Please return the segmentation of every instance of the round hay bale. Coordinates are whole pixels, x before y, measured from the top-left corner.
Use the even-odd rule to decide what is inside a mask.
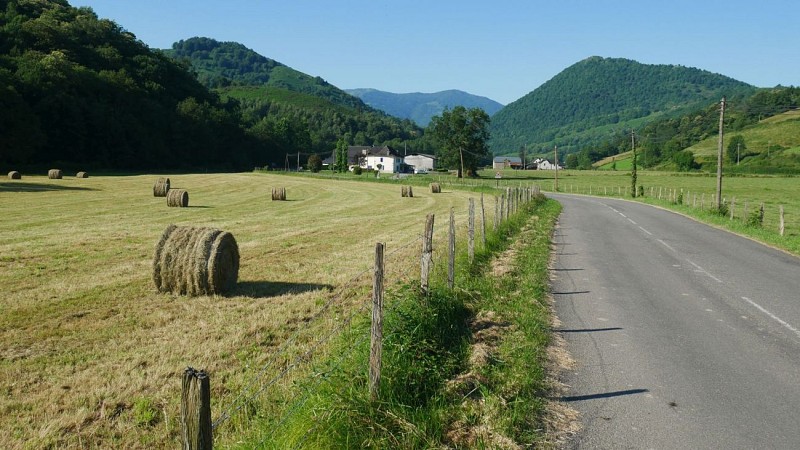
[[[77,172],[76,177],[77,178],[88,178],[88,173],[84,171],[80,171],[82,172]]]
[[[230,291],[237,283],[240,257],[236,241],[232,234],[217,229],[169,225],[162,234],[156,246],[153,263],[153,281],[159,292],[193,296],[204,295],[217,295]]]
[[[431,183],[430,186],[431,192],[434,193],[441,193],[441,185],[438,183]]]
[[[63,175],[61,170],[59,169],[50,169],[48,172],[48,178],[51,179],[62,179]]]
[[[279,188],[272,188],[272,200],[274,201],[278,200],[279,201],[285,201],[286,199],[286,189],[283,187]]]
[[[17,180],[21,179],[21,176],[20,172],[16,171],[10,171],[8,174],[8,178],[11,179]]]
[[[401,186],[401,197],[408,197],[408,190],[407,186]]]
[[[408,196],[409,197],[413,197],[413,190],[412,186],[408,186],[407,190]]]
[[[166,197],[168,192],[170,189],[170,182],[169,178],[163,177],[159,177],[156,181],[153,188],[153,193],[154,197]]]
[[[182,189],[170,189],[167,194],[167,205],[171,207],[188,207],[189,201],[189,196],[187,191]]]

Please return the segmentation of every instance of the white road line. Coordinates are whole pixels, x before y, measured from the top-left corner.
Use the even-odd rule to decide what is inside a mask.
[[[670,250],[674,252],[678,252],[676,250],[667,244],[667,243],[660,239],[657,241],[666,247]]]
[[[639,225],[636,222],[629,218],[628,217],[628,221],[635,225]]]
[[[623,217],[626,218],[628,217],[624,214],[620,212],[619,214]]]
[[[639,227],[640,229],[647,234],[651,236],[654,234],[651,233],[647,230],[640,226]]]
[[[750,299],[746,297],[742,297],[742,299],[749,303],[756,308],[780,324],[784,327],[793,332],[800,337],[800,331],[792,326],[761,306]]]
[[[708,272],[700,266],[690,260],[686,260],[691,264],[700,272],[704,274],[713,279],[719,283],[722,283],[722,280],[714,276]]]

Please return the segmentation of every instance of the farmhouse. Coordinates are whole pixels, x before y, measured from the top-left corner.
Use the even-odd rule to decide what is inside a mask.
[[[432,171],[436,168],[436,157],[432,155],[424,154],[414,154],[405,156],[404,161],[406,164],[412,166],[415,171],[421,170]]]
[[[378,170],[385,173],[398,173],[407,171],[408,167],[404,162],[404,158],[391,148],[387,146],[348,146],[348,165],[351,169],[356,166],[369,170]],[[328,166],[333,164],[335,155],[334,154],[322,161],[324,166]]]
[[[517,169],[522,169],[522,161],[520,157],[506,156],[500,156],[493,159],[493,169],[504,169],[508,168]]]
[[[552,163],[545,159],[538,158],[533,162],[534,168],[541,170],[556,170],[556,165]],[[557,168],[559,170],[563,170],[563,167],[559,165]]]

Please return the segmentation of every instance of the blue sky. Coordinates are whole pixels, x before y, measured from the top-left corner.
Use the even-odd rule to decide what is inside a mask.
[[[507,104],[529,93],[567,67],[590,56],[621,57],[651,64],[674,64],[710,70],[757,86],[800,85],[800,0],[725,1],[685,0],[652,1],[570,0],[539,1],[363,0],[344,1],[274,0],[70,0],[72,6],[90,6],[102,18],[112,19],[152,48],[169,48],[173,42],[196,36],[239,42],[263,55],[308,74],[321,77],[341,88],[370,88],[399,93],[459,89]]]

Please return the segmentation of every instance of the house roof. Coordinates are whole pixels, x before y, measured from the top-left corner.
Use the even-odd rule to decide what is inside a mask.
[[[417,153],[413,153],[409,155],[407,155],[407,157],[411,156],[415,156],[424,157],[432,159],[437,159],[436,156],[428,154]]]
[[[493,162],[500,163],[507,161],[510,163],[517,163],[521,165],[522,161],[520,157],[508,156],[498,156],[493,159]]]

